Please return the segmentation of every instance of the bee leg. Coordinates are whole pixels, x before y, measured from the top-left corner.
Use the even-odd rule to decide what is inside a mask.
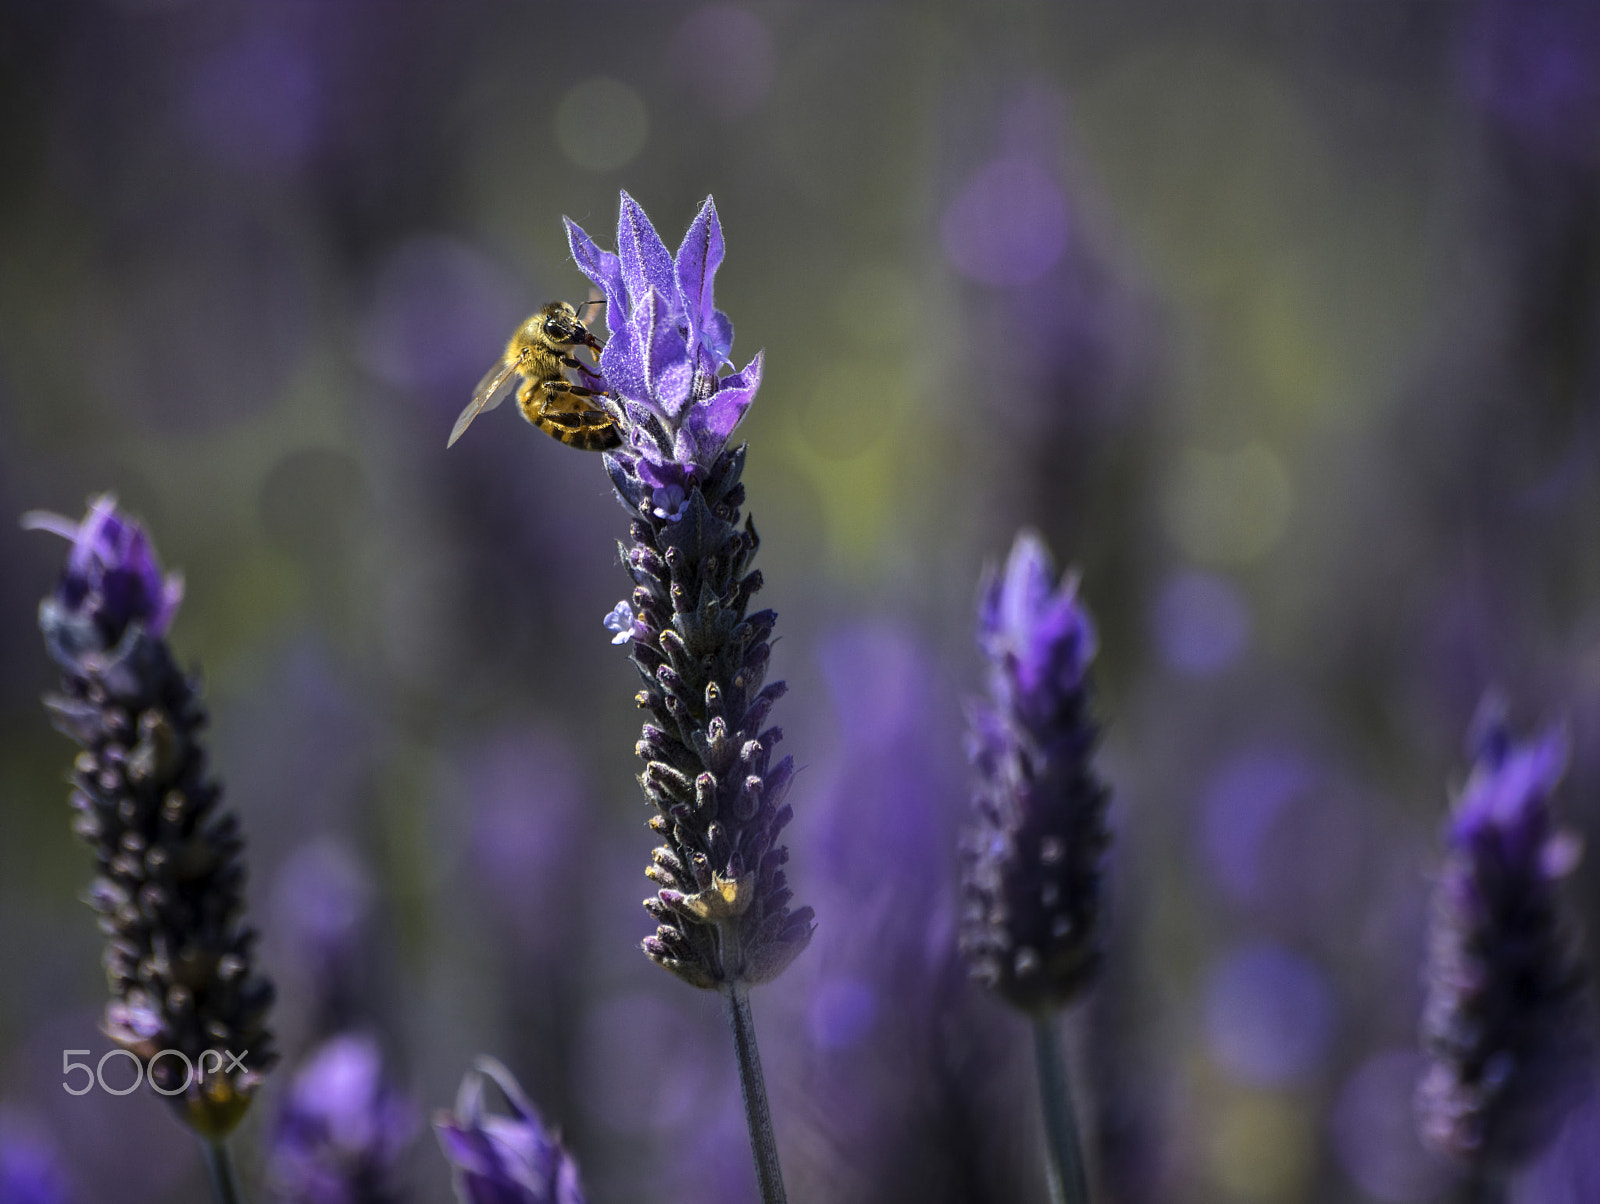
[[[596,404],[591,399],[598,395],[595,390],[558,379],[544,381],[540,390],[540,399],[537,412],[540,417],[597,409]]]

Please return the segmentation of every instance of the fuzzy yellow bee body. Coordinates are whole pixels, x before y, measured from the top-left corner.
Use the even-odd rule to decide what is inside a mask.
[[[567,302],[550,302],[520,325],[509,341],[501,360],[485,375],[456,422],[446,446],[453,445],[478,415],[501,404],[514,377],[521,376],[524,382],[517,392],[518,405],[527,421],[563,443],[581,450],[602,451],[619,446],[621,441],[613,420],[595,399],[601,391],[569,380],[566,373],[576,369],[587,381],[604,384],[598,374],[572,354],[579,347],[588,347],[598,361],[601,346]]]

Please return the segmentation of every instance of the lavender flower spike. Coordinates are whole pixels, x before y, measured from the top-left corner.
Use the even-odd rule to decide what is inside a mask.
[[[144,531],[106,496],[95,499],[81,524],[53,515],[30,514],[24,525],[55,532],[73,540],[65,569],[53,593],[40,605],[39,620],[48,650],[63,672],[62,692],[45,700],[57,728],[84,747],[72,767],[74,830],[95,849],[99,871],[88,895],[108,939],[104,961],[112,997],[104,1013],[104,1031],[117,1043],[148,1062],[148,1078],[221,1158],[220,1138],[242,1119],[261,1077],[277,1058],[266,1023],[274,988],[254,970],[255,933],[242,922],[245,869],[238,820],[219,806],[220,788],[208,776],[199,733],[206,719],[195,682],[179,671],[164,636],[182,593],[177,577],[163,575]],[[195,1073],[187,1074],[181,1058],[156,1055],[169,1049],[184,1054]]]
[[[441,1112],[435,1119],[435,1128],[445,1155],[455,1169],[457,1195],[463,1204],[585,1204],[576,1165],[558,1139],[546,1131],[538,1114],[508,1070],[493,1058],[480,1057],[461,1085],[454,1114]],[[497,1084],[511,1109],[511,1116],[487,1115],[484,1110],[483,1095],[486,1078]]]
[[[634,520],[622,557],[634,583],[631,629],[621,605],[606,626],[628,643],[643,683],[637,702],[652,715],[636,748],[645,765],[638,779],[657,812],[650,825],[663,840],[647,873],[660,888],[644,905],[659,925],[643,946],[652,959],[695,987],[722,988],[767,982],[778,975],[809,942],[814,925],[811,908],[790,911],[784,866],[788,851],[776,841],[793,812],[783,801],[794,772],[792,757],[771,761],[782,731],[763,725],[784,684],[763,685],[775,613],[746,611],[762,577],[750,567],[759,542],[751,522],[738,526],[745,448],[726,445],[760,384],[761,356],[736,373],[719,375],[731,352],[733,325],[712,303],[712,281],[725,249],[713,201],[705,201],[674,258],[634,199],[622,194],[616,254],[599,250],[583,230],[567,221],[571,250],[580,269],[604,292],[611,334],[599,364],[610,392],[605,402],[623,437],[623,449],[604,457],[615,491]]]
[[[1103,865],[1109,841],[1106,820],[1108,793],[1089,762],[1098,731],[1089,714],[1088,665],[1097,647],[1093,624],[1078,599],[1076,577],[1057,582],[1048,552],[1037,535],[1026,531],[1018,535],[1002,574],[989,576],[980,597],[978,642],[989,664],[989,699],[971,708],[970,751],[978,773],[974,828],[965,851],[963,949],[976,975],[1013,1006],[1038,1015],[1076,999],[1101,963]]]
[[[1559,900],[1558,881],[1576,865],[1579,851],[1575,838],[1555,826],[1549,798],[1564,772],[1568,746],[1557,728],[1523,744],[1512,741],[1501,701],[1491,694],[1480,707],[1473,729],[1474,768],[1455,804],[1446,835],[1447,856],[1435,889],[1422,1037],[1429,1062],[1416,1095],[1422,1134],[1431,1146],[1460,1158],[1479,1175],[1497,1177],[1533,1159],[1556,1134],[1567,1112],[1591,1080],[1594,1048],[1588,982]]]

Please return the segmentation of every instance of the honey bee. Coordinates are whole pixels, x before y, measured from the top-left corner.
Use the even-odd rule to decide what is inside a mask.
[[[576,369],[587,382],[604,384],[598,374],[572,354],[579,347],[588,347],[597,360],[602,346],[590,333],[571,304],[551,301],[526,320],[512,336],[499,363],[484,376],[453,427],[446,447],[454,444],[478,415],[497,406],[503,399],[514,376],[521,376],[524,382],[517,392],[518,405],[527,421],[563,443],[582,450],[601,451],[620,446],[621,439],[613,420],[595,400],[601,391],[569,380],[565,372]]]

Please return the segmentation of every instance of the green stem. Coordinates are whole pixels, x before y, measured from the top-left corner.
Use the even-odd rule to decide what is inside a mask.
[[[240,1190],[232,1158],[224,1140],[220,1137],[215,1139],[201,1138],[202,1150],[217,1204],[243,1204],[244,1197]]]
[[[1089,1196],[1059,1029],[1057,1014],[1043,1013],[1033,1019],[1037,1068],[1045,1130],[1051,1194],[1054,1204],[1088,1204]]]
[[[780,1170],[775,1139],[748,994],[748,987],[741,983],[733,983],[723,989],[739,1067],[741,1090],[747,1118],[757,1178],[763,1204],[786,1204],[786,1196]]]

